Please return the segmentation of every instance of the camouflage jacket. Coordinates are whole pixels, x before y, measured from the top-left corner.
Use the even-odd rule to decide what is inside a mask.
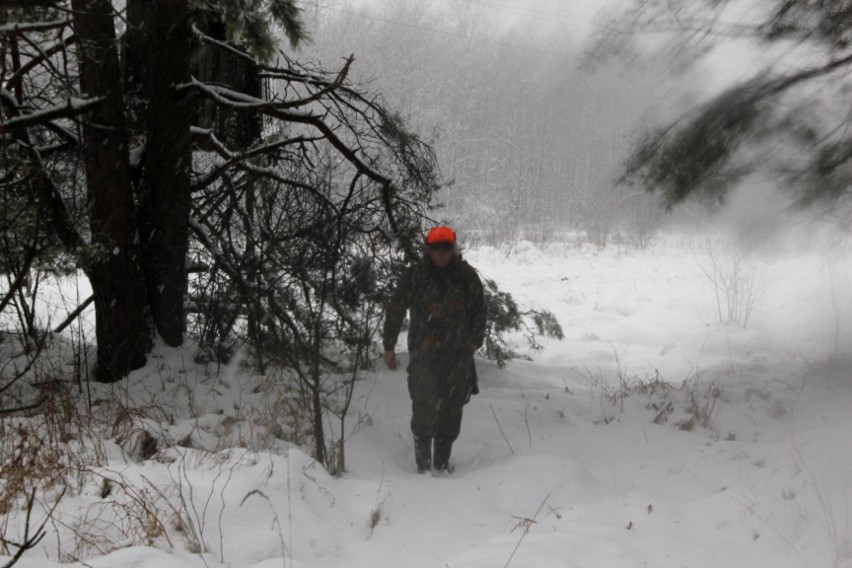
[[[486,308],[482,283],[475,269],[459,256],[446,269],[439,269],[426,257],[409,268],[402,277],[387,308],[383,336],[383,345],[386,350],[394,350],[407,311],[411,311],[408,338],[408,348],[412,356],[429,353],[440,353],[453,354],[463,350],[472,354],[483,345],[486,326]]]

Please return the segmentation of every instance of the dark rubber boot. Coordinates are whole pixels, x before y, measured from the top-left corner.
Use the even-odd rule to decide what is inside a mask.
[[[432,457],[432,437],[421,437],[416,435],[414,436],[415,458],[418,473],[426,473],[431,471]]]
[[[452,473],[454,469],[450,464],[450,458],[452,449],[453,441],[436,436],[434,446],[434,466],[437,471]]]

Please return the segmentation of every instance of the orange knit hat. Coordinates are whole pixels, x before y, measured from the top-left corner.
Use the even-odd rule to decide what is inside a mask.
[[[433,245],[439,243],[456,243],[456,234],[451,228],[444,226],[439,226],[430,230],[427,235],[425,241],[427,245]]]

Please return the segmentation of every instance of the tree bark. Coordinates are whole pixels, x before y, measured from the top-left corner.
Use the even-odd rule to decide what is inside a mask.
[[[72,0],[75,30],[79,39],[81,92],[86,96],[103,98],[103,102],[90,112],[84,126],[86,178],[89,192],[92,241],[96,248],[96,255],[88,272],[95,298],[98,357],[98,381],[117,381],[132,370],[144,366],[151,339],[150,314],[137,243],[135,209],[129,174],[128,136],[125,119],[121,76],[114,23],[114,11],[110,0]]]
[[[127,27],[122,43],[122,60],[124,76],[126,101],[130,108],[129,125],[133,136],[143,136],[147,127],[147,115],[152,76],[154,69],[151,44],[155,7],[155,0],[127,0]],[[131,178],[135,183],[139,181],[138,176]],[[138,169],[141,164],[135,164],[134,171]]]
[[[178,94],[175,86],[190,81],[192,38],[188,0],[156,0],[151,28],[148,32],[151,61],[156,62],[156,69],[143,75],[151,83],[146,91],[150,94],[145,153],[144,177],[140,196],[140,241],[144,273],[153,321],[162,339],[171,347],[182,344],[185,321],[184,304],[186,290],[186,259],[188,248],[191,195],[190,179],[191,167],[191,108],[188,94]]]

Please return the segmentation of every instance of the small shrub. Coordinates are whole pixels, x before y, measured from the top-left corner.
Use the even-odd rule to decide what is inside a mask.
[[[696,378],[682,383],[679,387],[663,380],[658,371],[653,376],[644,378],[629,374],[615,353],[615,370],[617,381],[615,386],[609,385],[604,379],[601,371],[594,372],[587,368],[586,375],[595,390],[599,393],[603,413],[601,421],[608,424],[624,413],[627,400],[639,397],[646,397],[645,408],[653,413],[650,421],[659,425],[667,424],[671,420],[674,427],[691,432],[697,427],[712,429],[721,392],[720,387],[714,383],[707,385]]]
[[[541,337],[549,337],[562,341],[564,337],[563,329],[554,315],[549,310],[521,310],[510,293],[500,290],[494,281],[485,279],[485,297],[488,314],[485,342],[485,355],[503,369],[509,360],[519,358],[530,358],[516,352],[509,344],[505,334],[512,332],[522,332],[530,348],[534,351],[539,351],[544,348],[536,340]]]
[[[728,241],[715,243],[708,237],[706,241],[701,269],[712,286],[716,302],[718,322],[728,324],[736,324],[746,329],[755,310],[763,298],[768,287],[768,282],[765,276],[765,269],[756,252]]]

